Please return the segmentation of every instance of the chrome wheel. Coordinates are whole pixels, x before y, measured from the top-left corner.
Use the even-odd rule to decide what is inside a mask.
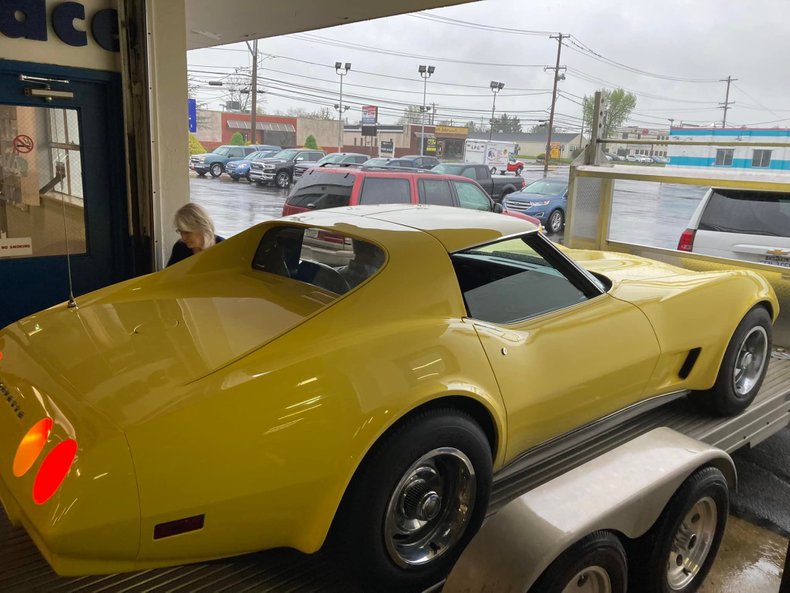
[[[551,214],[548,221],[548,227],[550,232],[554,233],[558,233],[562,229],[563,221],[563,213],[559,210],[554,210]]]
[[[401,567],[421,565],[431,562],[453,547],[462,536],[468,524],[474,507],[477,482],[474,467],[466,454],[456,448],[444,447],[429,451],[410,466],[396,486],[389,500],[385,514],[384,536],[387,550],[392,560]]]
[[[768,337],[764,327],[756,326],[751,329],[741,343],[735,361],[733,373],[733,385],[735,392],[738,396],[748,396],[760,378],[768,356]]]
[[[283,189],[287,188],[290,184],[290,177],[287,172],[284,171],[277,174],[275,181],[277,186]]]
[[[673,539],[667,563],[667,582],[672,590],[681,590],[694,580],[708,557],[716,532],[718,521],[718,511],[716,503],[710,496],[703,497],[690,509],[681,522]]]
[[[562,593],[613,593],[612,585],[607,571],[603,568],[599,566],[590,566],[585,568],[572,578],[562,591]]]

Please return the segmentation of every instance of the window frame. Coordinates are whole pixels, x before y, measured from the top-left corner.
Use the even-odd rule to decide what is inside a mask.
[[[772,149],[753,149],[752,160],[751,166],[754,168],[770,168],[772,157]],[[756,165],[755,160],[758,156],[759,152],[759,163]],[[767,162],[765,162],[765,157],[767,154]]]
[[[730,167],[733,165],[734,153],[734,148],[720,148],[716,150],[714,166]]]

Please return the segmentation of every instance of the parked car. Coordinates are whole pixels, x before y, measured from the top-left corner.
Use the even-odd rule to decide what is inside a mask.
[[[225,171],[235,182],[244,177],[250,182],[249,174],[250,166],[253,161],[258,161],[270,158],[274,155],[278,153],[280,149],[272,150],[260,150],[248,155],[242,159],[228,161],[225,165]]]
[[[508,209],[494,202],[477,183],[465,177],[446,175],[425,171],[420,172],[359,169],[354,170],[314,168],[307,171],[293,189],[283,207],[282,216],[313,210],[345,206],[397,203],[428,204],[449,206],[500,213],[523,218],[539,227],[541,223],[532,216]]]
[[[323,151],[311,149],[297,148],[283,150],[268,159],[251,163],[250,170],[250,179],[258,185],[263,185],[273,181],[279,187],[284,189],[290,186],[294,178],[294,166],[300,163],[316,163],[327,154]]]
[[[369,155],[358,153],[330,153],[325,156],[316,162],[309,161],[305,161],[298,163],[294,166],[294,179],[299,178],[309,168],[326,166],[339,167],[343,167],[361,165],[365,162],[370,159]]]
[[[507,195],[502,202],[509,211],[515,211],[524,213],[539,219],[549,233],[559,233],[564,228],[567,207],[568,187],[568,178],[550,177],[536,180],[521,190]]]
[[[760,274],[745,271],[695,272],[625,254],[560,249],[523,219],[439,206],[390,205],[324,210],[263,222],[169,268],[80,296],[78,310],[62,303],[0,330],[2,400],[0,422],[0,494],[11,523],[24,526],[55,570],[63,576],[137,570],[282,547],[313,553],[326,542],[347,557],[343,565],[373,580],[364,591],[419,591],[443,577],[485,518],[493,476],[539,444],[578,440],[656,401],[682,392],[722,413],[735,414],[750,404],[765,377],[778,303],[772,288]],[[322,233],[340,235],[354,246],[354,272],[327,264],[308,241]]]
[[[375,157],[367,160],[362,163],[362,167],[386,167],[387,165],[392,159],[388,157]]]
[[[631,154],[627,154],[629,155],[625,155],[625,161],[630,162],[639,162],[637,155]]]
[[[424,155],[406,155],[398,158],[401,159],[406,159],[411,160],[415,162],[417,168],[424,169],[431,169],[435,166],[441,163],[440,159],[434,156]]]
[[[520,160],[513,158],[509,158],[507,166],[507,172],[513,172],[517,175],[521,175],[524,168],[524,163]]]
[[[712,187],[705,194],[691,218],[687,229],[682,233],[677,248],[682,251],[790,268],[790,194],[775,192]]]
[[[210,173],[212,177],[218,177],[224,172],[226,163],[231,160],[238,160],[256,151],[263,150],[279,149],[280,148],[272,145],[250,145],[246,146],[228,145],[222,145],[210,153],[194,155],[190,156],[190,169],[194,170],[199,176],[205,176],[206,173]]]
[[[482,164],[460,163],[443,163],[433,168],[432,171],[440,173],[463,176],[475,180],[488,194],[495,202],[501,202],[504,196],[521,189],[527,184],[523,178],[515,178],[511,176],[501,175],[494,175],[492,176],[487,166]]]

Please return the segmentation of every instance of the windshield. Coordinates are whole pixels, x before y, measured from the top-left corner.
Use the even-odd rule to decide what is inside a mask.
[[[543,179],[534,182],[529,185],[520,192],[525,193],[534,193],[542,195],[557,195],[565,192],[568,184],[562,181],[544,180]]]
[[[439,164],[432,168],[432,172],[451,174],[459,174],[467,166],[462,164],[458,165],[444,164]]]
[[[287,160],[292,160],[300,151],[300,149],[286,149],[279,152],[272,157],[275,158]]]
[[[334,153],[326,156],[320,159],[317,163],[319,165],[330,163],[338,163],[342,161],[345,155],[341,153]]]
[[[229,151],[229,147],[221,146],[212,151],[214,152],[212,153],[222,156],[227,156]]]

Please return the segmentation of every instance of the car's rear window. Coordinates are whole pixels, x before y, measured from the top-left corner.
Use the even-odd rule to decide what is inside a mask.
[[[364,180],[359,202],[361,205],[403,203],[406,204],[411,203],[410,183],[408,179],[400,178],[386,178],[372,177],[368,176]]]
[[[760,192],[740,190],[716,189],[712,194],[700,220],[699,226],[700,230],[773,236],[790,237],[790,193]]]
[[[356,176],[350,173],[343,173],[315,172],[311,170],[308,174],[304,175],[295,187],[292,194],[288,198],[286,204],[301,208],[320,209],[348,206]]]
[[[267,231],[262,238],[253,260],[253,268],[258,270],[304,282],[336,294],[344,294],[374,275],[383,265],[386,259],[384,251],[373,243],[351,237],[333,230],[292,226],[277,226]]]

